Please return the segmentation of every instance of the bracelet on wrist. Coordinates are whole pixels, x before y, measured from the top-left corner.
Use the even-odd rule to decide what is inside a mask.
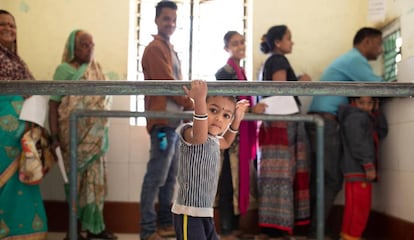
[[[234,134],[237,134],[238,132],[239,131],[234,129],[230,126],[229,125],[228,131]]]
[[[193,117],[193,119],[195,120],[204,121],[202,120],[207,120],[208,118],[208,114],[195,114],[194,112]]]

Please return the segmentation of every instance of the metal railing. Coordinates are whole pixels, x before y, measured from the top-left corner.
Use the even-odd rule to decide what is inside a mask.
[[[209,94],[216,95],[256,96],[287,95],[305,96],[322,95],[356,96],[361,95],[367,96],[388,97],[405,97],[414,95],[414,84],[410,83],[371,83],[349,82],[289,82],[255,81],[251,82],[217,81],[208,82]],[[0,95],[11,95],[15,94],[26,95],[183,95],[182,85],[185,84],[190,85],[189,82],[177,81],[75,81],[28,81],[22,80],[18,81],[0,80]]]
[[[220,81],[218,82],[208,82],[209,95],[232,95],[241,96],[245,95],[258,96],[287,95],[307,96],[322,95],[357,96],[400,97],[414,96],[414,84],[408,83],[378,83],[344,82],[249,82]],[[183,95],[182,85],[189,86],[190,82],[176,81],[157,81],[135,82],[123,81],[0,81],[0,95],[129,95]],[[106,111],[79,111],[71,114],[70,119],[70,165],[72,170],[70,174],[69,218],[69,238],[73,240],[77,238],[77,209],[76,205],[77,197],[77,186],[76,182],[77,176],[76,163],[77,153],[76,149],[77,143],[77,119],[83,117],[139,117],[184,119],[192,116],[184,113],[144,112]],[[322,240],[324,236],[323,207],[324,195],[323,174],[323,128],[324,124],[322,118],[314,115],[294,115],[286,116],[266,115],[246,114],[245,120],[262,120],[283,121],[312,122],[316,124],[317,136],[317,169],[317,239]]]

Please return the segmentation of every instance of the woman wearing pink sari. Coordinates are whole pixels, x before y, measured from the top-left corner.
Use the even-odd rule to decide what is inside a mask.
[[[253,163],[256,158],[257,148],[257,123],[254,121],[242,121],[239,130],[239,134],[229,149],[222,151],[222,168],[219,182],[218,193],[218,206],[220,217],[221,239],[235,239],[236,232],[239,228],[239,215],[247,214],[247,210],[255,207],[255,172]],[[224,48],[230,55],[226,65],[219,69],[215,76],[217,80],[248,81],[244,70],[240,65],[241,60],[245,57],[245,41],[244,36],[235,31],[228,31],[224,37]],[[238,96],[238,100],[245,99],[250,102],[250,111],[255,112],[261,109],[259,112],[263,111],[266,106],[262,103],[255,105],[255,99],[251,96]]]

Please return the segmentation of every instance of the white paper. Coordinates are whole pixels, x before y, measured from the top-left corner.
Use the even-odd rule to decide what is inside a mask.
[[[35,123],[42,127],[45,127],[48,113],[48,106],[49,96],[33,95],[25,100],[23,104],[19,119]]]
[[[271,96],[273,97],[268,97],[261,100],[260,102],[267,104],[268,106],[265,111],[265,114],[270,114],[285,115],[294,114],[299,112],[299,109],[295,100],[293,96]]]
[[[62,177],[63,177],[64,183],[68,183],[68,179],[64,165],[63,158],[60,147],[56,147],[55,152],[57,156],[58,160],[58,164]]]
[[[381,22],[385,20],[386,10],[386,1],[384,0],[369,0],[368,5],[368,20],[372,22]]]

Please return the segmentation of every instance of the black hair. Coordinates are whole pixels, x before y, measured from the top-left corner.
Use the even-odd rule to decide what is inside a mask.
[[[156,6],[156,17],[158,17],[161,13],[162,9],[166,8],[170,8],[174,10],[178,10],[176,9],[178,8],[176,3],[172,1],[164,0],[159,2],[158,3]]]
[[[360,43],[366,38],[376,37],[380,37],[382,36],[382,32],[380,30],[373,28],[368,27],[364,27],[360,29],[359,29],[354,37],[353,42],[353,44],[354,46]]]
[[[12,15],[10,13],[3,9],[0,9],[0,14],[7,14]]]
[[[356,101],[356,100],[361,98],[364,97],[370,97],[375,101],[379,100],[378,101],[381,99],[379,97],[371,96],[351,96],[353,97],[348,97],[349,104],[350,103]]]
[[[5,10],[1,9],[0,10],[0,14],[6,14],[11,15],[11,13]]]
[[[231,96],[225,95],[227,96],[215,95],[208,95],[206,98],[207,101],[210,97],[216,97],[220,96],[225,98],[235,103],[236,104],[238,100],[236,96]]]
[[[350,103],[355,101],[356,100],[361,98],[363,96],[351,96],[353,97],[348,97],[348,100]]]
[[[14,19],[12,20],[15,20],[13,15],[9,12],[3,9],[0,9],[0,15],[3,14],[5,14],[10,16]]]
[[[273,51],[275,47],[275,43],[273,43],[277,40],[282,40],[283,37],[286,33],[288,29],[289,28],[285,25],[277,25],[270,28],[265,35],[263,35],[261,44],[260,45],[260,50],[264,53],[268,53]]]
[[[234,35],[242,35],[239,32],[235,31],[228,31],[224,36],[223,38],[224,42],[224,46],[227,47],[228,47],[230,40]]]

